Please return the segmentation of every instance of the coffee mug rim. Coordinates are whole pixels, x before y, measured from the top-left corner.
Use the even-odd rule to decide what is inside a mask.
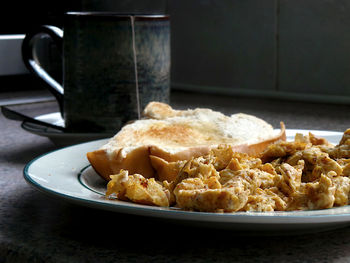
[[[166,14],[147,14],[139,13],[141,14],[135,13],[136,14],[129,13],[131,14],[113,12],[93,11],[70,11],[65,13],[65,15],[72,16],[87,16],[106,17],[116,17],[121,18],[130,19],[130,16],[134,16],[135,18],[144,19],[168,19],[170,15]]]

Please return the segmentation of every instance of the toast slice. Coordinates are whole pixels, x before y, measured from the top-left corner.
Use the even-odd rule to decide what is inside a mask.
[[[119,173],[120,169],[128,170],[130,174],[138,173],[147,178],[154,177],[158,179],[171,181],[176,169],[169,169],[168,165],[165,170],[163,165],[182,160],[187,160],[208,154],[211,149],[223,144],[233,145],[236,151],[250,154],[256,156],[271,143],[286,138],[284,125],[282,122],[280,132],[276,134],[272,126],[261,119],[251,115],[240,113],[227,116],[219,112],[208,109],[199,108],[191,110],[173,110],[169,105],[157,102],[150,102],[142,113],[145,118],[126,125],[106,144],[96,151],[87,153],[87,158],[98,174],[108,181],[110,175]]]

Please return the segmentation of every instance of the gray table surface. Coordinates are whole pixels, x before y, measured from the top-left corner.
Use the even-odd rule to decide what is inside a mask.
[[[319,233],[290,236],[238,236],[233,231],[188,226],[149,218],[113,213],[75,205],[49,197],[29,186],[23,178],[22,171],[26,163],[40,155],[57,148],[48,138],[31,134],[21,129],[19,122],[7,120],[1,114],[0,124],[0,262],[220,262],[224,261],[245,262],[350,262],[350,227]],[[288,128],[317,129],[343,131],[350,126],[350,106],[267,100],[176,92],[172,92],[172,105],[177,108],[207,107],[221,111],[227,114],[242,112],[253,114],[264,119],[277,127],[280,121],[284,121]],[[16,106],[12,108],[32,116],[58,111],[55,102],[38,103]]]

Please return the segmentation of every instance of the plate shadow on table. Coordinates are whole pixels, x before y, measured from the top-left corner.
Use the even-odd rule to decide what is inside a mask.
[[[41,155],[54,150],[58,149],[59,148],[52,143],[48,143],[44,141],[44,143],[28,143],[24,144],[20,147],[9,147],[3,152],[2,153],[3,156],[12,163],[20,164],[24,164]]]
[[[58,250],[73,257],[78,257],[76,245],[92,249],[85,251],[85,255],[100,253],[101,259],[112,257],[116,257],[122,253],[131,256],[135,256],[135,250],[138,257],[143,257],[146,262],[158,255],[167,255],[168,259],[180,262],[188,257],[195,258],[200,262],[222,257],[248,257],[247,262],[253,262],[261,257],[267,257],[276,260],[294,258],[296,253],[302,255],[304,261],[319,259],[323,261],[329,258],[350,256],[350,227],[322,233],[292,236],[254,236],[221,229],[212,229],[199,226],[189,226],[170,221],[123,214],[79,206],[51,198],[37,191],[22,187],[22,193],[13,197],[10,203],[5,204],[8,215],[0,219],[1,225],[6,227],[0,230],[4,238],[12,241],[22,247],[41,247],[42,251],[53,253]],[[328,253],[333,249],[333,253]]]

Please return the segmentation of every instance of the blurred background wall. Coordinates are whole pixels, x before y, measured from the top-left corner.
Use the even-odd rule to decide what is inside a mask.
[[[167,13],[171,14],[172,74],[172,87],[177,89],[226,94],[257,96],[316,101],[327,101],[343,103],[350,103],[350,0],[222,0],[218,1],[212,0],[113,0],[45,1],[39,0],[21,4],[20,10],[14,1],[7,3],[0,13],[0,34],[9,33],[22,33],[39,24],[51,24],[62,25],[62,14],[66,11],[107,11],[123,13]]]

